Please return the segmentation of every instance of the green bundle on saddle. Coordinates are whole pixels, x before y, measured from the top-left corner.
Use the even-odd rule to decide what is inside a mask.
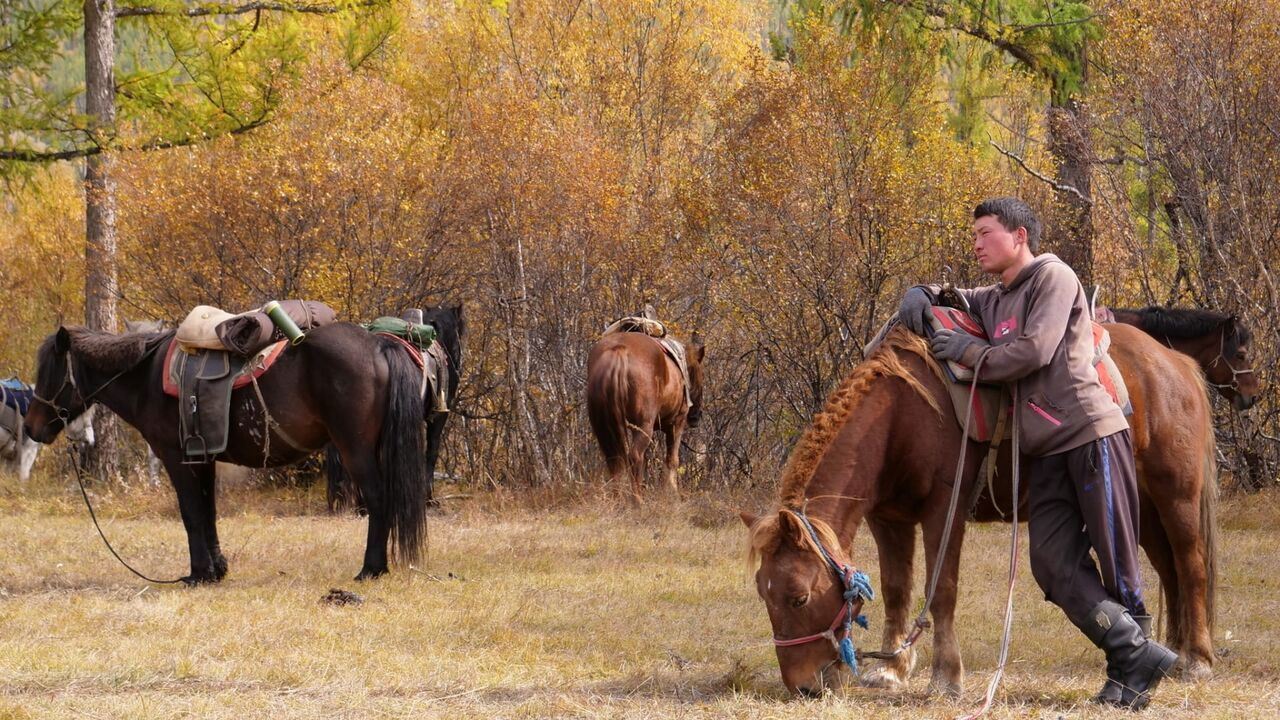
[[[374,333],[384,333],[403,338],[423,349],[429,347],[436,338],[436,330],[431,324],[412,323],[402,319],[390,316],[382,316],[369,323],[361,324],[365,329]]]

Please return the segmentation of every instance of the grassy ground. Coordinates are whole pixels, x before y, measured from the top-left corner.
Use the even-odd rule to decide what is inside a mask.
[[[221,531],[232,574],[217,587],[149,586],[128,574],[105,552],[75,494],[63,483],[25,488],[0,477],[0,718],[51,717],[634,717],[950,717],[975,706],[997,657],[1006,527],[976,527],[966,542],[960,615],[968,678],[962,703],[926,698],[928,643],[910,693],[892,696],[859,689],[813,702],[786,698],[768,639],[771,632],[743,561],[743,529],[728,505],[705,498],[674,506],[622,512],[606,502],[534,503],[493,496],[457,501],[432,518],[429,561],[368,584],[350,580],[359,568],[365,525],[358,517],[327,517],[315,493],[237,490],[223,493]],[[1224,560],[1217,641],[1224,655],[1210,684],[1164,684],[1148,716],[1170,719],[1280,717],[1280,601],[1277,594],[1280,498],[1265,495],[1229,501],[1224,508]],[[1126,717],[1086,703],[1101,679],[1101,658],[1035,590],[1024,557],[1010,670],[993,717],[1078,718]],[[170,491],[139,491],[97,499],[106,531],[126,558],[155,575],[174,577],[187,571],[185,540]],[[334,607],[319,600],[335,586],[363,594],[362,605]],[[879,611],[872,605],[872,629],[861,643],[878,643]],[[869,538],[861,537],[856,557],[873,558]]]

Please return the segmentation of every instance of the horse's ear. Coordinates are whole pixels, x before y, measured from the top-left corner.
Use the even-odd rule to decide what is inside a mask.
[[[706,346],[701,344],[695,346],[695,354],[699,363],[702,363],[705,357]]]
[[[71,337],[65,326],[60,326],[55,335],[54,347],[56,352],[60,354],[68,352],[71,347]]]
[[[751,529],[759,519],[759,516],[746,511],[739,512],[739,516],[748,529]]]
[[[780,536],[787,539],[793,544],[800,547],[804,542],[806,531],[799,519],[792,512],[784,510],[779,510],[779,527],[781,531]]]

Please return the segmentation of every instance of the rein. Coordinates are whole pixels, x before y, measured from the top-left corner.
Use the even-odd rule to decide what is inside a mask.
[[[864,656],[854,646],[851,637],[852,624],[856,622],[862,629],[867,629],[868,622],[865,616],[858,614],[866,600],[875,599],[868,575],[845,564],[837,563],[831,553],[823,544],[819,535],[802,509],[790,511],[801,521],[825,562],[836,575],[842,585],[844,603],[829,628],[822,632],[791,639],[773,639],[773,644],[778,647],[791,647],[821,640],[828,640],[836,650],[840,659],[857,676],[859,660]],[[837,628],[842,636],[837,639]]]

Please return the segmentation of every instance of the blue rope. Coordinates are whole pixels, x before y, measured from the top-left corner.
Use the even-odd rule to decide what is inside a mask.
[[[869,576],[865,573],[837,563],[822,543],[817,532],[803,511],[794,511],[795,515],[801,520],[824,559],[832,570],[836,573],[844,587],[843,598],[848,608],[842,628],[843,636],[838,645],[838,653],[841,661],[857,676],[859,675],[857,651],[851,638],[852,624],[856,623],[865,630],[870,627],[866,615],[854,615],[854,603],[860,600],[873,600],[875,596]]]

